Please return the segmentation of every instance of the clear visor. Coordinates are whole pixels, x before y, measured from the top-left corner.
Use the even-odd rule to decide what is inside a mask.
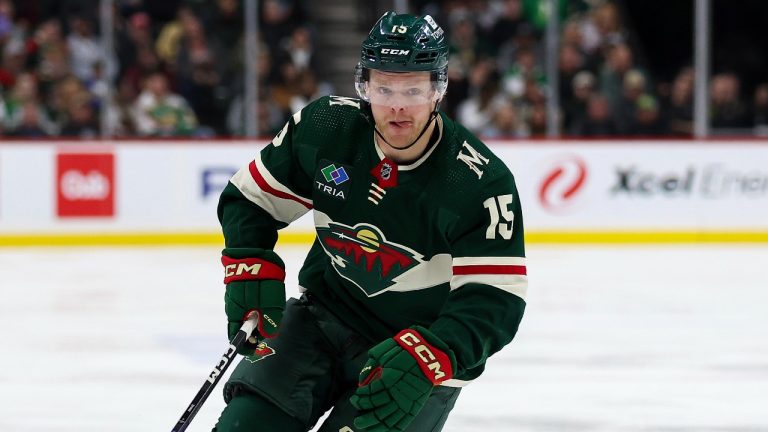
[[[368,80],[364,80],[359,74],[356,80],[356,90],[360,98],[374,105],[397,106],[401,107],[425,105],[433,105],[443,97],[447,83],[431,81],[429,73],[372,73]]]

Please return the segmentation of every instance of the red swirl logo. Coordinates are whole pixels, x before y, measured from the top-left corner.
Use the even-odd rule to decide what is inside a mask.
[[[572,206],[575,198],[582,189],[587,179],[587,168],[585,162],[576,156],[572,156],[565,159],[559,160],[544,178],[539,190],[539,199],[544,209],[553,212],[560,212],[565,210]]]

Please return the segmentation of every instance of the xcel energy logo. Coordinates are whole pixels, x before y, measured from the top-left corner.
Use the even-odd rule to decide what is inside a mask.
[[[580,158],[576,156],[570,156],[559,160],[552,165],[551,169],[546,171],[538,191],[538,197],[541,204],[544,209],[553,213],[560,213],[566,211],[572,207],[576,201],[578,194],[582,191],[588,176],[588,171],[585,162]]]

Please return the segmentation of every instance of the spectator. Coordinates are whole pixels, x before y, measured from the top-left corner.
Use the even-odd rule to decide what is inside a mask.
[[[590,137],[601,137],[614,136],[618,134],[618,129],[615,120],[612,116],[609,100],[603,94],[595,94],[589,99],[588,103],[587,116],[574,124],[572,133],[579,136]]]
[[[464,9],[457,9],[451,15],[449,19],[449,30],[448,28],[449,39],[450,61],[453,67],[457,70],[464,76],[468,74],[474,64],[487,57],[489,57],[490,51],[489,47],[477,30],[476,25],[469,12]]]
[[[15,8],[13,3],[9,0],[0,0],[0,47],[3,47],[13,36],[15,28],[14,19]]]
[[[64,123],[59,135],[66,137],[87,138],[94,138],[99,136],[99,125],[93,109],[88,100],[84,98],[79,98],[68,103],[67,108],[67,119]]]
[[[509,52],[513,49],[506,45],[514,43],[513,40],[517,33],[519,25],[524,22],[522,0],[502,0],[500,5],[501,11],[495,22],[491,28],[488,38],[490,44],[495,50],[494,54],[498,54],[499,50],[505,50]]]
[[[12,126],[11,131],[13,136],[24,138],[40,138],[52,135],[52,131],[50,126],[46,124],[43,108],[36,101],[27,101],[22,104],[16,112],[16,116],[11,121]]]
[[[121,81],[125,81],[126,85],[130,85],[138,95],[141,90],[144,82],[149,75],[157,72],[164,71],[163,65],[154,50],[149,46],[142,46],[137,49],[134,63],[127,66],[121,76]]]
[[[71,31],[66,40],[70,56],[69,60],[72,73],[79,79],[84,82],[89,81],[93,78],[93,69],[94,65],[101,61],[102,56],[98,41],[93,33],[93,23],[88,19],[81,16],[74,16],[70,18],[70,25]]]
[[[314,58],[314,51],[309,30],[305,27],[296,27],[293,31],[288,39],[284,40],[277,55],[278,61],[282,63],[291,62],[296,68],[299,73],[309,69],[315,69]]]
[[[638,98],[646,93],[646,80],[643,74],[636,69],[627,71],[624,75],[622,92],[619,97],[615,111],[615,117],[620,134],[628,134],[633,127],[636,120],[636,112],[638,105]],[[646,100],[646,106],[648,105]]]
[[[757,86],[754,94],[752,111],[753,121],[753,125],[757,134],[764,136],[768,131],[768,83],[764,83]]]
[[[733,129],[750,127],[751,123],[747,109],[740,97],[740,82],[737,76],[732,73],[723,73],[713,76],[711,82],[710,90],[711,98],[711,115],[710,120],[712,128],[724,128]]]
[[[523,97],[526,89],[526,83],[531,80],[538,85],[542,85],[546,83],[546,75],[537,64],[535,54],[532,50],[524,49],[518,53],[517,60],[515,64],[504,72],[502,80],[503,89],[505,93],[514,99]]]
[[[527,132],[524,128],[520,119],[517,111],[512,103],[508,101],[498,104],[492,115],[492,119],[491,123],[480,131],[480,136],[486,138],[494,139],[495,138],[515,138],[527,136]]]
[[[545,57],[545,53],[544,46],[541,42],[541,36],[531,24],[526,21],[522,21],[518,25],[513,39],[499,48],[496,58],[500,71],[506,71],[512,68],[519,59],[521,52],[530,52],[533,56],[533,63],[537,65],[543,64]]]
[[[18,136],[35,136],[33,137],[52,135],[56,133],[58,128],[48,115],[44,107],[40,102],[38,91],[38,81],[32,73],[23,73],[17,78],[14,86],[5,102],[4,129],[11,134]]]
[[[261,21],[260,26],[260,30],[265,42],[271,53],[277,53],[284,41],[288,39],[295,28],[305,24],[303,12],[294,0],[265,0],[261,3],[261,11],[259,15]]]
[[[228,102],[225,98],[220,98],[217,93],[221,82],[221,72],[224,68],[218,69],[219,57],[222,48],[216,46],[214,41],[208,37],[200,19],[196,15],[191,15],[182,20],[183,30],[183,35],[180,41],[181,45],[176,62],[178,74],[178,90],[181,96],[187,101],[197,117],[205,120],[205,126],[209,133],[225,133],[225,113]]]
[[[562,45],[559,55],[558,67],[559,73],[559,79],[558,90],[560,95],[561,103],[566,104],[573,99],[572,86],[573,79],[579,72],[583,70],[585,65],[583,55],[575,45]]]
[[[571,83],[573,96],[570,100],[566,99],[562,103],[564,119],[563,120],[563,126],[565,131],[573,131],[572,126],[576,123],[583,122],[587,112],[588,102],[593,95],[595,91],[596,84],[594,75],[590,72],[586,71],[582,71],[575,75]]]
[[[184,29],[188,21],[196,19],[193,11],[188,6],[183,6],[178,9],[175,19],[164,24],[161,29],[154,45],[154,51],[163,63],[174,66],[179,56],[181,41],[184,35]]]
[[[314,73],[310,70],[305,70],[299,73],[299,76],[297,80],[299,86],[295,95],[291,98],[290,105],[290,111],[294,113],[300,110],[310,102],[322,96],[329,95],[332,91],[330,85],[326,83],[319,83]]]
[[[151,26],[151,21],[149,15],[143,12],[136,12],[129,16],[124,26],[118,22],[118,30],[116,35],[116,39],[118,62],[121,68],[120,75],[123,73],[125,68],[136,63],[138,54],[140,50],[147,48],[151,49],[153,45],[153,38]]]
[[[261,137],[272,137],[282,128],[285,122],[283,113],[275,104],[271,102],[267,96],[262,96],[256,106],[256,113],[258,117],[257,128],[256,134]],[[239,96],[231,104],[227,119],[228,128],[231,134],[237,136],[245,136],[247,131],[245,117],[245,102],[243,96]]]
[[[614,3],[606,1],[599,4],[592,10],[582,30],[585,36],[585,47],[587,52],[603,51],[604,53],[612,47],[618,45],[622,45],[626,43],[625,31],[621,22],[618,7]]]
[[[693,132],[693,93],[694,73],[692,68],[688,67],[681,70],[674,79],[671,88],[666,117],[668,118],[670,132],[675,135],[691,136]]]
[[[238,0],[216,0],[214,9],[204,17],[203,21],[206,22],[206,27],[213,38],[216,39],[216,45],[222,47],[227,53],[227,58],[235,57],[237,53],[233,52],[241,38],[243,33],[243,10]]]
[[[153,73],[146,79],[144,89],[134,104],[133,115],[138,133],[143,136],[161,136],[165,137],[193,135],[197,126],[197,119],[185,99],[178,95],[170,92],[167,79],[162,73]]]
[[[133,103],[139,93],[125,78],[118,82],[117,88],[106,108],[106,113],[107,131],[110,136],[123,137],[133,136],[137,134],[137,130],[134,119],[133,112]]]
[[[28,49],[32,54],[30,61],[36,67],[39,84],[46,89],[50,87],[57,81],[65,77],[70,74],[68,51],[67,45],[63,37],[60,22],[55,19],[49,19],[41,24],[39,28],[35,31],[32,41],[30,41]]]
[[[546,106],[542,103],[537,103],[527,108],[528,135],[534,137],[542,137],[546,135],[547,131],[547,117]]]
[[[633,54],[628,45],[621,43],[614,45],[608,49],[605,63],[601,67],[599,76],[600,92],[608,98],[611,109],[617,109],[621,98],[624,76],[626,73],[634,68]]]
[[[498,79],[494,76],[487,76],[482,82],[476,94],[460,104],[457,110],[457,121],[473,133],[478,135],[483,130],[491,126],[494,114],[498,107],[504,102],[505,94],[498,92]]]
[[[652,96],[648,94],[643,94],[635,99],[636,106],[634,112],[634,117],[632,121],[628,126],[626,133],[627,135],[642,136],[652,138],[658,138],[667,135],[669,131],[665,120],[661,116],[657,100]]]

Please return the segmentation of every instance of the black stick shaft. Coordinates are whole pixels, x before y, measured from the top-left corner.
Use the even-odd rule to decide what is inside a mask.
[[[257,325],[258,318],[254,318],[246,321],[231,341],[228,349],[219,362],[213,369],[204,383],[172,430],[172,432],[182,432],[186,430],[190,423],[234,359],[239,348],[250,336]]]

